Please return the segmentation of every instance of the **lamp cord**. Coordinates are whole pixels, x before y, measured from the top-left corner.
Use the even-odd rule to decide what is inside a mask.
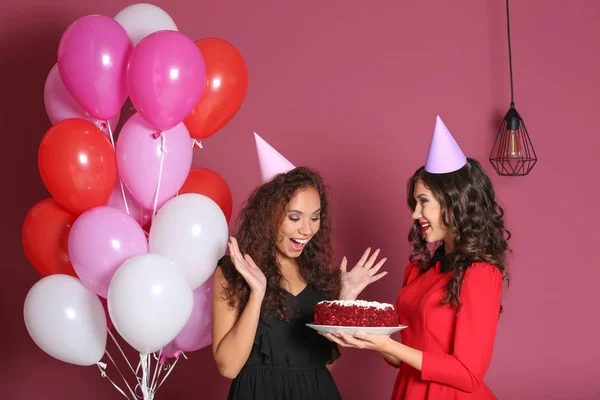
[[[510,1],[506,0],[507,25],[508,42],[509,56],[510,79],[511,91],[511,107],[514,107],[514,95],[513,82],[512,59],[511,43],[510,30],[510,25],[509,6],[509,2]]]

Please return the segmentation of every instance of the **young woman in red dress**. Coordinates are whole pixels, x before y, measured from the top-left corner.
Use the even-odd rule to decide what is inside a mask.
[[[493,186],[479,162],[464,155],[438,116],[427,164],[417,170],[409,181],[407,197],[414,221],[409,236],[413,249],[397,301],[400,323],[408,327],[401,331],[401,343],[387,336],[357,333],[355,338],[338,331],[339,338],[328,333],[328,338],[342,346],[378,351],[388,363],[399,369],[391,397],[396,400],[487,400],[496,398],[483,380],[491,361],[497,326],[501,310],[501,293],[503,281],[508,279],[505,263],[509,233],[505,227],[502,208],[497,203]],[[428,244],[439,244],[438,248],[431,254]]]

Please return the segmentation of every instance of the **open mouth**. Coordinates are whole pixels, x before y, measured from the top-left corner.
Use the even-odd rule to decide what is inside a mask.
[[[306,244],[308,243],[309,239],[300,239],[290,238],[291,246],[293,250],[297,252],[302,251]]]
[[[421,227],[421,232],[424,233],[428,230],[430,229],[430,224],[426,222],[422,222],[420,223]]]

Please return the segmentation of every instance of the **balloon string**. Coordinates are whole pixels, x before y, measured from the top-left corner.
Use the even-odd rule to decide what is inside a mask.
[[[131,215],[126,197],[125,191],[124,189],[124,185],[119,175],[119,181],[122,195],[126,211],[128,215]],[[106,122],[107,128],[108,126],[109,135],[113,149],[116,153],[116,148],[115,146],[113,133],[110,122],[108,119]]]
[[[129,366],[131,371],[136,375],[136,379],[138,380],[139,383],[139,379],[137,376],[137,372],[135,371],[134,370],[131,364],[121,348],[119,344],[115,338],[110,330],[108,330],[108,333],[111,338],[121,353],[123,357],[126,361]]]
[[[157,365],[158,373],[156,377],[157,379],[154,384],[153,386],[153,390],[156,391],[159,380],[162,374],[163,370],[168,370],[171,364],[166,361],[165,360],[164,356],[161,356],[161,357],[158,361]]]
[[[148,353],[140,353],[140,359],[142,370],[142,381],[141,388],[143,395],[143,400],[152,400],[153,396],[152,397],[152,392],[148,385],[149,378],[148,373],[148,369],[150,361]]]
[[[153,354],[156,361],[155,371],[152,375],[152,361],[149,353],[140,353],[140,359],[135,374],[138,379],[138,383],[133,391],[113,358],[107,350],[104,350],[108,357],[119,373],[133,397],[133,400],[139,399],[148,400],[154,400],[155,393],[163,384],[175,367],[179,359],[179,355],[183,355],[187,360],[187,355],[180,351],[177,352],[177,358],[171,366],[168,361],[161,361],[163,358],[161,350],[158,356]],[[98,361],[97,365],[100,370],[102,376],[108,379],[111,383],[125,398],[129,399],[126,393],[106,375],[106,364]],[[141,368],[142,378],[136,375]],[[163,369],[167,372],[160,380]],[[138,387],[142,395],[137,395]],[[150,376],[153,375],[151,383]]]
[[[156,359],[156,364],[153,376],[150,387],[152,391],[154,387],[156,379],[157,379],[157,375],[159,368],[160,359],[162,355],[162,349],[161,349],[158,356],[154,355],[155,361]]]
[[[155,391],[157,391],[162,385],[172,371],[176,365],[179,359],[179,357],[177,357],[174,363],[169,368],[166,374],[156,388]],[[187,359],[187,357],[182,351],[181,354],[183,357]]]
[[[166,146],[166,135],[163,130],[160,134],[161,139],[161,143],[160,152],[161,150],[160,161],[159,172],[156,192],[155,195],[153,209],[152,218],[152,222],[156,214],[158,202],[159,194],[163,172],[164,161],[165,155],[167,151]]]
[[[114,359],[113,358],[107,350],[105,350],[105,352],[110,360],[117,370],[125,383],[127,387],[135,398],[137,397],[134,392],[131,388]]]
[[[108,379],[108,380],[123,396],[129,400],[131,400],[129,398],[123,390],[111,379],[108,376],[106,372],[106,364],[101,362],[99,362],[95,365],[97,365],[100,371],[102,377]],[[123,375],[119,372],[125,383],[133,395],[133,399],[135,400],[136,396],[135,395],[129,386]],[[115,363],[114,361],[107,351],[105,351],[105,352],[118,370],[118,368]]]

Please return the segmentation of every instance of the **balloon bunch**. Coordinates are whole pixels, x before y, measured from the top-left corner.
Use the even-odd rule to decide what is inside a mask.
[[[231,193],[226,181],[217,173],[206,168],[192,168],[193,146],[220,130],[236,114],[245,97],[248,81],[245,61],[237,49],[223,39],[202,39],[195,42],[180,32],[170,16],[159,7],[142,3],[123,8],[114,18],[90,14],[74,21],[63,33],[58,47],[57,62],[48,74],[44,89],[45,109],[52,125],[42,138],[37,158],[41,179],[51,196],[31,207],[22,227],[22,242],[27,257],[42,278],[30,288],[24,304],[24,318],[29,335],[44,352],[62,361],[82,366],[97,365],[106,377],[106,364],[100,361],[105,354],[114,362],[106,350],[108,335],[114,340],[113,329],[140,354],[134,389],[124,380],[133,398],[151,399],[159,385],[156,371],[165,358],[200,349],[211,343],[211,276],[219,258],[225,255],[232,204]],[[128,96],[136,111],[124,124],[116,141],[114,134]],[[149,371],[152,355],[158,362],[153,379]],[[113,383],[126,398],[130,396]]]

